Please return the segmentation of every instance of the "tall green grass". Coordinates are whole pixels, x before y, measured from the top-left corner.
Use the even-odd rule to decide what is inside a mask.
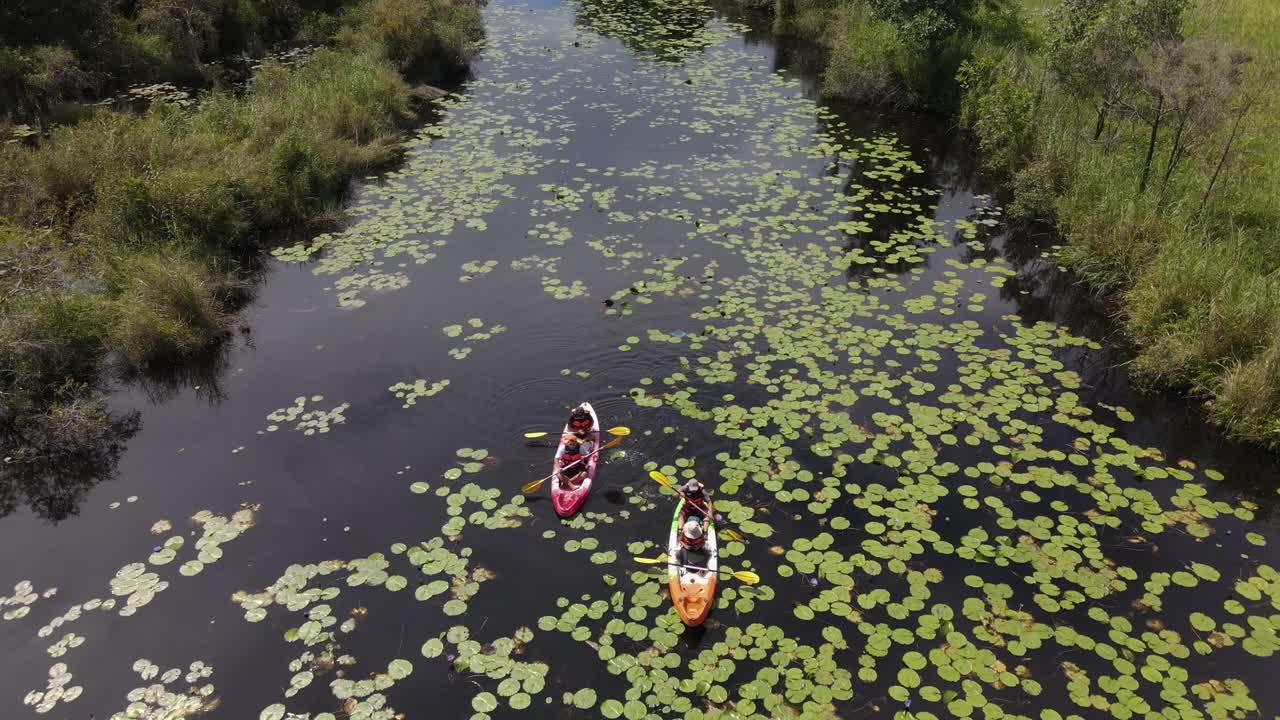
[[[20,424],[16,416],[61,401],[60,387],[75,395],[92,383],[102,358],[110,356],[131,367],[177,362],[204,352],[227,334],[240,280],[223,269],[245,253],[256,251],[272,228],[309,222],[332,212],[349,177],[397,157],[404,128],[412,120],[411,89],[400,74],[402,67],[427,60],[451,63],[464,59],[480,32],[478,7],[449,1],[365,0],[344,15],[333,47],[319,50],[298,68],[265,67],[245,96],[214,92],[191,110],[158,103],[141,116],[101,110],[82,122],[58,128],[36,146],[0,145],[0,394],[4,399],[0,428]]]
[[[1172,154],[1174,130],[1166,122],[1153,149],[1155,172],[1141,193],[1151,131],[1138,112],[1140,86],[1109,116],[1103,133],[1094,137],[1099,100],[1057,80],[1051,42],[1064,19],[1056,15],[1063,0],[1023,0],[979,5],[970,25],[927,52],[876,12],[873,0],[777,0],[774,23],[778,30],[815,39],[829,50],[822,91],[829,95],[952,112],[972,131],[986,167],[1009,191],[1008,215],[1015,221],[1055,221],[1066,240],[1060,259],[1109,298],[1137,352],[1131,366],[1139,380],[1154,386],[1178,387],[1204,399],[1211,418],[1233,436],[1280,449],[1280,141],[1280,98],[1274,91],[1280,79],[1280,4],[1259,0],[1194,3],[1183,15],[1182,31],[1192,62],[1247,52],[1240,83],[1205,100],[1228,117],[1203,131],[1166,183],[1161,164]],[[1151,4],[1137,22],[1154,22],[1169,5]],[[1142,7],[1141,0],[1111,3],[1118,15]],[[1230,111],[1247,101],[1251,110],[1237,127]],[[1155,48],[1137,52],[1136,63],[1151,63]],[[1154,78],[1177,92],[1178,75]]]
[[[1054,83],[1040,52],[1000,47],[977,53],[960,77],[966,83],[963,120],[974,129],[988,166],[1008,181],[1014,196],[1010,209],[1024,218],[1055,219],[1067,242],[1061,260],[1114,299],[1118,317],[1137,350],[1131,366],[1138,378],[1151,384],[1183,389],[1203,398],[1210,416],[1232,436],[1274,448],[1280,447],[1280,209],[1280,144],[1273,139],[1280,112],[1272,91],[1280,55],[1280,34],[1259,30],[1280,19],[1276,6],[1255,0],[1234,0],[1222,6],[1197,5],[1184,20],[1188,43],[1212,43],[1247,52],[1252,58],[1230,103],[1255,98],[1230,154],[1222,155],[1236,126],[1230,121],[1213,128],[1171,178],[1165,192],[1138,192],[1150,134],[1149,126],[1131,117],[1113,117],[1106,132],[1095,141],[1092,130],[1096,106]],[[1173,131],[1166,127],[1154,149],[1157,160],[1169,156]],[[1047,22],[1044,11],[1029,16]]]

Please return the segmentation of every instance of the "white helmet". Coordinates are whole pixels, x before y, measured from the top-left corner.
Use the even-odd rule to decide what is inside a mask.
[[[700,522],[695,519],[690,519],[683,525],[683,532],[685,536],[691,539],[700,539],[703,535],[703,530]]]

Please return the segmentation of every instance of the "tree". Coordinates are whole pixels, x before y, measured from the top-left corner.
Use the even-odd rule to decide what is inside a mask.
[[[140,26],[157,33],[167,41],[174,52],[186,55],[196,67],[202,63],[202,55],[207,51],[216,50],[218,36],[217,31],[217,21],[223,8],[223,0],[140,0],[137,12],[137,20]]]
[[[1142,58],[1156,47],[1170,45],[1181,41],[1182,16],[1189,0],[1062,0],[1053,17],[1049,42],[1050,67],[1056,79],[1075,95],[1095,102],[1094,140],[1101,139],[1109,116],[1116,106],[1140,88]]]
[[[983,0],[870,0],[871,7],[879,17],[894,25],[902,35],[922,45],[933,55],[946,39],[972,27],[974,14]]]
[[[1127,109],[1150,125],[1151,129],[1138,189],[1139,193],[1146,192],[1162,121],[1168,118],[1172,132],[1158,192],[1158,204],[1163,205],[1170,180],[1184,161],[1211,138],[1232,113],[1232,101],[1242,84],[1242,68],[1249,60],[1247,55],[1213,42],[1176,40],[1156,45],[1140,65],[1139,91]]]

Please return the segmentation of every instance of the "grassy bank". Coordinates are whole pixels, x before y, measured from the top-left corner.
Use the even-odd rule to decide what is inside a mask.
[[[775,6],[778,28],[818,38],[830,50],[823,88],[828,95],[945,109],[974,131],[985,164],[1010,190],[1013,219],[1055,221],[1067,242],[1061,260],[1109,298],[1136,351],[1131,370],[1150,385],[1178,388],[1204,398],[1209,415],[1232,436],[1274,448],[1280,447],[1280,144],[1273,140],[1280,109],[1270,90],[1280,66],[1280,35],[1274,33],[1280,8],[1258,0],[1192,4],[1181,0],[1046,0],[968,5],[964,18],[925,38],[900,12],[930,13],[947,4],[925,0],[800,0]]]
[[[236,260],[256,252],[266,230],[303,225],[334,210],[348,177],[395,157],[402,131],[411,119],[412,92],[400,71],[425,61],[462,62],[481,33],[478,7],[442,0],[366,0],[347,9],[333,27],[332,41],[299,67],[266,66],[245,96],[213,92],[191,110],[160,103],[141,116],[100,110],[74,124],[59,127],[35,145],[0,144],[0,427],[9,445],[20,445],[30,424],[54,406],[82,405],[108,358],[131,368],[179,361],[204,351],[229,333],[232,311],[245,289]]]

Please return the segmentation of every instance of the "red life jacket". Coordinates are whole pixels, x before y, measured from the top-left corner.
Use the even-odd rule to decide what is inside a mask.
[[[564,474],[572,476],[585,469],[585,462],[576,462],[585,457],[580,453],[566,453],[561,456],[560,465]],[[566,467],[574,463],[573,467]]]
[[[584,433],[590,430],[592,423],[590,416],[588,416],[580,420],[571,418],[568,424],[571,430],[580,433]]]

